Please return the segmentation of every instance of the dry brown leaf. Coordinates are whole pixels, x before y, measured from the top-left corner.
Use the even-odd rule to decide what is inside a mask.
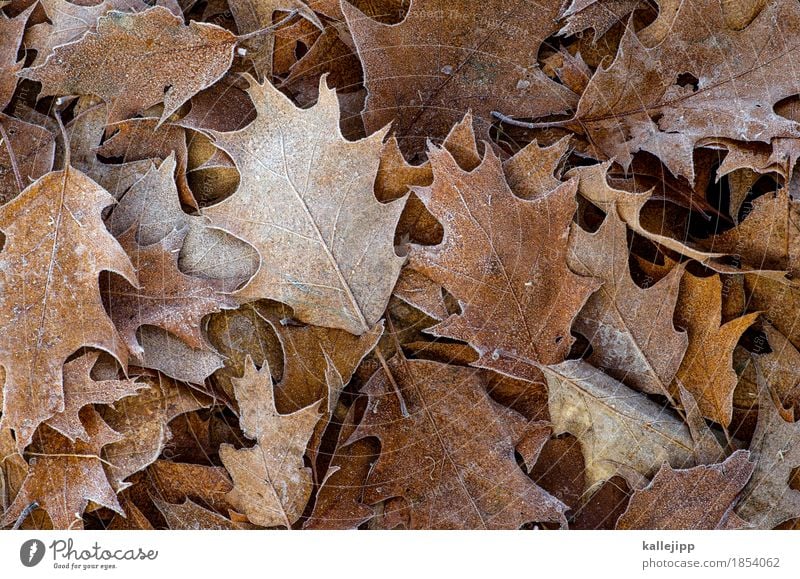
[[[4,514],[17,495],[24,482],[29,470],[29,466],[17,449],[11,429],[1,429],[0,434],[0,454],[3,458],[0,462],[0,509]]]
[[[283,359],[281,345],[271,326],[257,310],[257,303],[244,305],[234,310],[228,310],[212,315],[208,321],[206,329],[208,337],[212,345],[224,358],[225,367],[214,373],[213,380],[214,385],[225,394],[226,402],[232,406],[235,399],[231,378],[239,378],[244,374],[245,364],[249,357],[256,365],[261,366],[266,362],[273,371],[275,379],[280,377],[279,373],[283,368]]]
[[[645,3],[638,0],[572,0],[570,4],[559,14],[559,18],[564,19],[565,23],[558,34],[565,36],[577,34],[591,28],[594,32],[595,41],[606,33],[612,27],[619,22],[624,22],[629,14],[640,5]]]
[[[313,512],[303,526],[304,529],[320,529],[324,530],[343,529],[355,529],[372,518],[376,513],[371,506],[363,504],[362,500],[365,484],[377,451],[367,438],[337,448],[331,460],[329,469],[317,491]]]
[[[740,449],[722,463],[675,470],[665,463],[646,488],[634,491],[627,509],[617,521],[616,529],[685,530],[735,529],[748,526],[732,511],[735,501],[753,472],[755,464],[749,460],[750,453]]]
[[[335,408],[338,397],[338,392],[333,400],[328,400],[328,387],[326,383],[326,374],[331,366],[339,375],[344,384],[347,384],[363,358],[373,350],[383,333],[383,324],[379,323],[362,336],[354,336],[342,330],[312,326],[295,325],[288,321],[284,322],[273,315],[265,313],[265,318],[276,332],[284,352],[284,363],[282,377],[275,390],[276,405],[282,412],[294,412],[311,405],[323,398],[330,411]]]
[[[567,267],[569,225],[576,209],[575,180],[561,185],[536,200],[523,200],[513,195],[505,180],[499,158],[488,150],[480,166],[469,173],[460,168],[448,151],[434,148],[428,151],[435,177],[431,188],[415,190],[427,207],[444,224],[444,238],[440,246],[412,246],[408,265],[444,287],[460,302],[462,313],[451,316],[430,330],[434,335],[463,340],[471,344],[481,356],[476,365],[534,381],[539,375],[536,364],[558,363],[565,358],[573,342],[570,327],[575,316],[598,285],[596,281],[576,275]]]
[[[362,82],[361,64],[352,47],[348,45],[349,38],[343,36],[342,26],[326,26],[319,37],[313,41],[307,53],[299,60],[293,63],[282,86],[294,92],[301,90],[316,90],[318,83],[318,78],[323,74],[329,74],[329,81],[331,85],[345,92],[350,92]],[[293,53],[297,47],[292,46]],[[302,89],[299,85],[305,85]]]
[[[73,442],[44,426],[34,445],[36,453],[32,455],[30,471],[14,501],[0,520],[0,528],[12,524],[27,506],[35,502],[47,512],[55,529],[79,529],[83,526],[81,518],[90,501],[124,514],[106,475],[100,454],[103,447],[120,439],[120,435],[104,423],[94,408],[88,407],[81,412],[81,420],[88,436],[88,442],[79,441]]]
[[[722,286],[719,275],[703,278],[686,273],[682,277],[676,315],[678,325],[686,329],[689,338],[687,350],[676,376],[676,381],[683,385],[695,398],[702,414],[725,427],[729,427],[732,417],[733,397],[738,378],[732,367],[734,349],[743,332],[758,318],[758,313],[750,313],[721,325]]]
[[[0,112],[10,103],[17,84],[17,74],[22,68],[25,60],[18,62],[17,55],[27,21],[33,10],[32,6],[14,18],[9,18],[4,14],[0,12]]]
[[[294,12],[308,20],[322,30],[323,25],[315,13],[301,0],[260,0],[256,2],[249,0],[228,0],[228,6],[235,21],[240,34],[251,33],[267,28],[284,18],[286,14],[275,15],[280,12],[286,13]],[[248,42],[246,55],[261,78],[266,78],[272,74],[274,35],[271,31]]]
[[[193,349],[182,340],[162,328],[143,324],[136,333],[137,341],[141,345],[143,352],[140,356],[131,356],[131,363],[147,368],[157,370],[174,379],[192,384],[201,385],[218,369],[223,367],[223,358],[215,351],[208,347]]]
[[[159,375],[155,376],[143,376],[139,379],[142,384],[148,387],[145,391],[118,401],[113,408],[105,408],[102,412],[104,420],[116,431],[120,434],[120,439],[106,446],[103,450],[103,456],[113,466],[109,467],[110,481],[118,492],[131,485],[125,479],[144,469],[156,461],[172,435],[167,424],[179,415],[209,406],[211,402],[209,398],[184,385]]]
[[[0,147],[0,203],[5,204],[21,193],[20,183],[17,178],[17,171],[23,189],[50,171],[53,167],[55,144],[53,136],[47,129],[0,113],[0,126],[5,134]]]
[[[116,513],[106,529],[110,530],[154,530],[153,526],[141,510],[128,497],[126,492],[119,495],[120,503],[125,514],[124,516]]]
[[[105,132],[106,112],[106,105],[94,97],[80,97],[75,109],[75,116],[66,128],[70,143],[70,157],[72,165],[83,172],[118,199],[146,174],[151,165],[150,160],[139,160],[128,163],[116,164],[103,163],[97,156],[97,149],[101,144]]]
[[[80,439],[89,443],[88,435],[80,419],[79,415],[82,408],[91,404],[113,404],[123,398],[134,395],[143,388],[147,388],[146,384],[129,379],[123,380],[96,380],[92,378],[91,373],[100,354],[96,352],[89,352],[65,364],[63,370],[64,410],[49,418],[45,423],[71,440]]]
[[[236,80],[227,75],[223,79],[192,97],[190,101],[191,107],[188,114],[173,123],[184,127],[199,130],[212,130],[224,132],[240,130],[255,120],[256,114],[253,104],[246,92],[237,86]]]
[[[185,275],[178,269],[178,258],[187,230],[174,231],[154,244],[142,246],[136,240],[136,228],[135,224],[117,239],[131,259],[138,274],[138,288],[132,286],[120,277],[109,275],[101,279],[101,290],[110,316],[131,353],[140,356],[143,350],[136,337],[136,330],[145,324],[162,328],[179,338],[192,349],[209,349],[201,329],[201,321],[203,317],[214,312],[235,307],[235,300],[222,292],[223,284],[218,281]]]
[[[756,367],[757,378],[759,389],[759,412],[758,421],[750,448],[752,456],[756,463],[753,475],[743,492],[741,500],[736,510],[737,514],[757,529],[772,529],[781,523],[800,516],[800,491],[790,488],[790,483],[796,468],[800,466],[800,446],[797,441],[800,434],[797,423],[786,421],[782,415],[783,409],[776,406],[769,383],[758,367]]]
[[[514,461],[514,450],[521,437],[508,420],[509,413],[518,419],[522,417],[494,403],[488,396],[478,370],[395,356],[388,363],[399,390],[394,389],[383,370],[379,370],[361,390],[370,397],[362,421],[351,440],[374,436],[381,442],[381,455],[370,472],[364,496],[365,504],[374,504],[392,497],[405,497],[410,511],[410,527],[417,529],[515,529],[528,522],[555,522],[565,526],[564,510],[566,506],[537,486],[523,472]],[[402,396],[408,412],[402,410],[398,396]]]
[[[195,207],[197,203],[187,181],[188,155],[186,140],[186,131],[183,127],[172,124],[161,124],[158,118],[135,118],[111,124],[106,127],[105,132],[108,136],[101,145],[94,150],[95,154],[102,157],[119,159],[125,165],[139,161],[154,160],[166,160],[173,154],[176,162],[175,176],[182,203],[190,207]]]
[[[269,315],[267,319],[279,338],[283,349],[283,370],[281,379],[274,389],[276,408],[282,412],[296,412],[321,400],[320,411],[322,415],[316,426],[307,451],[316,482],[320,482],[322,465],[318,463],[322,438],[329,423],[335,415],[341,393],[362,360],[376,347],[384,329],[381,321],[362,336],[355,336],[343,330],[310,326],[297,326]]]
[[[104,227],[100,212],[114,200],[107,192],[77,170],[69,167],[63,171],[49,173],[37,181],[11,202],[0,208],[0,228],[6,236],[6,242],[0,254],[3,292],[0,302],[0,325],[3,329],[0,344],[0,362],[6,369],[2,425],[14,429],[20,449],[28,445],[37,425],[64,409],[62,365],[68,357],[82,347],[93,347],[112,353],[124,366],[128,354],[102,304],[98,284],[100,271],[111,271],[136,284],[136,273],[123,249]]]
[[[216,511],[225,513],[233,509],[226,497],[233,487],[224,467],[208,466],[162,460],[158,460],[146,470],[149,498],[158,498],[166,502],[175,504],[184,502],[189,499],[198,504],[207,505]]]
[[[357,405],[352,405],[344,419],[338,435],[337,443],[330,460],[328,469],[315,494],[313,511],[304,523],[303,528],[328,530],[339,529],[355,529],[375,517],[375,509],[371,506],[363,503],[364,486],[372,466],[379,453],[379,443],[373,438],[364,438],[348,444],[348,440],[358,426]]]
[[[586,462],[585,476],[588,489],[618,474],[626,479],[633,488],[638,487],[643,477],[650,478],[665,462],[677,468],[694,466],[696,459],[696,445],[687,426],[665,408],[580,360],[569,360],[558,365],[544,367],[549,393],[549,409],[555,435],[570,433],[579,439]]]
[[[573,121],[578,131],[586,131],[590,137],[595,158],[613,158],[627,167],[636,151],[646,151],[660,158],[673,174],[694,182],[693,150],[702,139],[715,138],[767,142],[776,137],[800,137],[798,125],[774,112],[772,104],[797,93],[792,71],[787,68],[797,47],[790,42],[800,25],[800,8],[792,0],[778,0],[769,4],[747,27],[739,31],[728,29],[722,7],[727,3],[716,0],[694,0],[671,4],[672,10],[660,13],[657,21],[637,35],[631,23],[627,27],[614,62],[598,69],[582,96]]]
[[[426,276],[410,267],[405,267],[401,272],[394,290],[393,295],[434,319],[440,321],[444,320],[449,314],[444,298],[441,286]]]
[[[524,117],[533,117],[566,111],[576,104],[576,94],[547,78],[540,70],[535,58],[542,43],[559,29],[555,20],[561,3],[556,1],[540,3],[534,13],[529,6],[508,0],[492,0],[471,4],[454,4],[445,0],[413,0],[402,23],[387,25],[374,20],[346,2],[341,5],[363,65],[368,96],[363,116],[367,132],[371,133],[392,122],[403,149],[410,153],[423,153],[428,138],[443,139],[453,125],[471,108],[481,137],[488,137],[492,110],[498,110]]]
[[[30,27],[25,36],[25,43],[27,47],[37,51],[36,57],[29,66],[38,66],[44,63],[55,47],[70,43],[78,40],[88,31],[96,32],[98,18],[113,10],[128,12],[137,12],[147,9],[148,5],[140,0],[105,0],[98,4],[90,5],[69,2],[65,0],[38,0],[49,21],[36,24]]]
[[[219,514],[204,508],[187,498],[182,504],[174,504],[162,501],[154,497],[153,501],[166,520],[168,528],[172,530],[236,530],[242,527]]]
[[[628,385],[644,392],[670,397],[670,387],[687,349],[688,339],[686,333],[675,330],[672,320],[684,267],[677,266],[666,276],[650,287],[644,288],[638,287],[631,277],[628,264],[628,249],[625,225],[613,211],[608,214],[597,232],[589,233],[573,222],[571,231],[569,265],[577,274],[602,280],[603,284],[590,298],[575,321],[574,328],[588,339],[593,349],[588,361],[594,365],[605,369],[610,375]]]
[[[297,63],[301,56],[303,48],[307,51],[315,45],[322,32],[315,24],[304,18],[294,19],[275,29],[274,34],[274,45],[272,51],[272,67],[271,76],[278,78],[283,78],[287,76],[293,65]]]
[[[509,186],[516,196],[525,199],[533,199],[541,197],[558,187],[562,182],[556,174],[559,165],[564,158],[570,145],[570,137],[565,137],[550,146],[540,147],[535,139],[502,164]]]
[[[268,83],[261,85],[251,79],[249,92],[258,112],[257,120],[245,129],[232,133],[213,133],[217,144],[234,159],[242,176],[239,190],[226,200],[203,211],[214,225],[248,242],[260,252],[261,264],[257,274],[237,295],[241,300],[267,298],[282,302],[292,307],[297,318],[307,323],[343,329],[355,334],[365,333],[380,319],[403,262],[395,253],[392,241],[396,224],[403,206],[403,199],[384,205],[377,201],[372,192],[384,130],[356,142],[345,141],[338,129],[339,110],[334,91],[328,89],[323,78],[320,82],[320,99],[312,109],[300,110]]]
[[[606,213],[616,212],[621,220],[633,231],[655,243],[721,271],[728,271],[715,266],[714,258],[722,257],[725,253],[715,252],[707,252],[694,248],[679,240],[667,235],[650,231],[644,227],[640,220],[640,216],[642,209],[652,195],[652,191],[640,192],[632,192],[612,188],[605,178],[612,163],[608,162],[585,167],[575,168],[566,173],[566,177],[575,177],[579,179],[578,191],[581,195]]]
[[[258,253],[244,242],[224,232],[210,227],[207,219],[186,214],[181,207],[173,174],[176,168],[176,159],[171,155],[157,168],[151,165],[145,176],[126,193],[108,220],[109,228],[117,237],[136,224],[138,243],[149,245],[159,242],[173,230],[189,229],[179,255],[179,269],[189,275],[220,281],[225,291],[233,291],[253,276],[258,268]]]
[[[23,71],[22,77],[42,82],[43,86],[40,96],[79,94],[100,96],[108,105],[108,123],[123,120],[164,101],[163,122],[193,95],[217,81],[231,66],[236,38],[232,33],[215,25],[193,22],[188,27],[165,7],[154,7],[144,12],[134,14],[112,11],[98,19],[97,32],[89,32],[76,42],[57,47],[41,66]],[[108,66],[96,66],[103,61]]]
[[[319,402],[288,415],[279,414],[275,406],[271,372],[267,365],[258,371],[250,360],[246,366],[243,378],[232,380],[240,410],[240,425],[246,436],[258,442],[254,447],[238,449],[224,443],[220,448],[220,458],[233,479],[234,487],[228,497],[236,510],[245,514],[252,523],[267,527],[283,526],[290,528],[300,517],[312,491],[311,471],[303,465],[303,454],[320,417]]]
[[[759,389],[756,372],[756,366],[769,383],[772,393],[788,408],[793,408],[796,415],[800,416],[800,383],[797,378],[797,368],[800,368],[800,353],[794,345],[768,322],[762,321],[759,326],[767,340],[766,344],[757,337],[751,353],[738,346],[734,356],[734,365],[739,375],[739,381],[735,390],[734,401],[735,408],[749,410],[758,405]]]
[[[746,218],[735,228],[715,236],[708,242],[713,250],[732,254],[757,269],[788,271],[795,280],[800,276],[800,202],[790,198],[788,187],[782,187],[773,194],[766,194],[756,199]]]

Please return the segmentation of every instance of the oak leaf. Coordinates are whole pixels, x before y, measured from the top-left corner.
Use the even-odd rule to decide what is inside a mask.
[[[117,237],[135,225],[139,244],[152,245],[164,239],[171,231],[188,229],[178,259],[179,269],[185,274],[217,281],[225,291],[233,291],[252,277],[258,268],[258,255],[250,245],[222,231],[210,227],[207,218],[186,214],[182,209],[174,177],[177,165],[176,156],[170,155],[157,167],[149,163],[145,175],[124,195],[107,220],[109,229]]]
[[[129,379],[122,380],[110,379],[96,380],[92,378],[91,373],[100,355],[98,352],[90,352],[66,363],[63,369],[64,391],[64,410],[49,418],[45,423],[71,440],[80,439],[88,442],[88,435],[80,420],[79,414],[83,407],[92,404],[113,404],[124,398],[135,394],[140,390],[147,387],[146,384]]]
[[[788,187],[781,187],[773,194],[766,194],[754,200],[751,208],[745,219],[736,227],[713,237],[713,250],[734,254],[755,268],[769,270],[786,270],[795,278],[800,277],[800,202],[790,197]]]
[[[169,422],[179,415],[197,410],[211,405],[211,399],[181,383],[175,382],[161,375],[149,376],[145,375],[138,378],[140,384],[147,387],[146,390],[120,400],[111,407],[103,408],[101,412],[105,422],[120,434],[120,439],[105,446],[102,454],[109,464],[108,471],[111,484],[118,492],[131,485],[125,480],[135,473],[141,471],[156,461],[171,437]]]
[[[252,280],[236,294],[240,299],[273,299],[290,305],[299,321],[342,329],[359,335],[368,331],[381,317],[404,260],[395,254],[392,240],[404,199],[384,205],[376,200],[372,191],[385,129],[357,142],[344,141],[338,128],[339,109],[334,90],[329,90],[322,78],[318,104],[302,111],[268,83],[261,85],[251,79],[249,91],[259,115],[254,123],[234,133],[212,133],[218,145],[233,158],[242,176],[240,187],[231,197],[203,211],[213,224],[253,245],[261,256],[261,266]]]
[[[16,73],[22,69],[25,60],[18,62],[17,55],[27,21],[33,10],[32,6],[14,18],[9,18],[0,12],[0,112],[6,107],[11,100],[17,84]]]
[[[62,366],[68,357],[82,347],[94,347],[111,353],[125,365],[128,353],[111,320],[103,308],[98,285],[100,271],[113,271],[135,285],[136,273],[123,249],[105,228],[101,219],[101,211],[114,201],[109,194],[80,172],[68,166],[66,170],[50,173],[38,180],[11,202],[0,208],[0,228],[6,236],[6,242],[0,254],[0,283],[4,287],[0,303],[0,362],[6,369],[2,425],[14,429],[19,447],[23,448],[30,442],[33,432],[41,422],[64,410]]]
[[[577,130],[590,135],[594,157],[614,158],[624,166],[629,165],[635,152],[646,151],[660,158],[674,175],[686,177],[690,183],[694,183],[693,150],[704,139],[721,138],[768,143],[776,137],[800,137],[797,124],[773,111],[773,104],[797,93],[796,82],[786,68],[797,48],[791,41],[800,25],[800,7],[790,0],[780,0],[769,4],[742,30],[733,30],[727,26],[722,2],[715,0],[695,0],[684,2],[671,2],[669,10],[660,12],[656,21],[637,35],[631,22],[623,35],[615,60],[609,65],[598,69],[582,96],[573,121]]]
[[[737,514],[758,529],[772,529],[783,522],[800,516],[800,491],[789,486],[796,468],[800,466],[800,429],[797,423],[785,420],[771,393],[768,378],[756,367],[759,390],[759,413],[757,425],[750,447],[750,451],[756,464],[752,477],[743,492],[741,500],[736,510]]]
[[[558,363],[565,358],[574,340],[569,332],[572,321],[598,284],[595,280],[575,275],[567,265],[569,226],[577,206],[575,199],[576,181],[569,181],[535,200],[523,200],[513,195],[506,182],[499,158],[488,149],[481,165],[469,173],[462,170],[447,150],[433,148],[428,153],[435,177],[431,187],[414,189],[435,217],[444,224],[444,237],[441,244],[434,246],[412,246],[408,265],[442,286],[460,302],[462,313],[450,316],[429,331],[435,335],[463,340],[471,344],[481,356],[475,365],[527,379],[537,379],[536,364]]]
[[[224,367],[213,374],[213,381],[217,391],[225,397],[227,402],[235,407],[235,396],[231,378],[241,378],[249,359],[259,366],[266,362],[273,371],[275,379],[279,379],[284,362],[282,347],[272,327],[264,317],[257,302],[252,304],[245,304],[234,310],[225,310],[210,317],[205,329],[210,342],[215,349],[224,359]]]
[[[125,12],[137,12],[148,8],[147,4],[140,0],[107,0],[95,5],[76,4],[65,0],[38,0],[47,17],[49,22],[38,23],[30,27],[25,36],[26,46],[37,51],[36,57],[29,66],[38,66],[43,64],[56,47],[79,40],[88,31],[96,31],[97,22],[100,17],[113,10]]]
[[[578,178],[578,193],[606,213],[615,212],[630,229],[649,240],[687,257],[694,259],[710,267],[723,271],[729,271],[717,263],[713,259],[723,257],[724,253],[703,251],[661,232],[652,232],[645,228],[640,219],[641,213],[645,205],[652,197],[653,190],[641,192],[616,189],[608,184],[606,177],[611,164],[608,162],[586,167],[578,167],[567,172],[566,177]]]
[[[545,76],[536,61],[536,56],[545,39],[558,31],[555,21],[561,2],[541,2],[534,12],[529,6],[509,0],[492,0],[471,4],[454,4],[445,0],[413,0],[403,21],[397,24],[384,24],[367,16],[346,1],[341,5],[363,66],[368,95],[363,117],[368,134],[392,122],[403,149],[409,153],[423,153],[428,138],[443,139],[453,125],[471,108],[481,138],[487,137],[492,122],[491,111],[498,110],[524,117],[535,117],[566,111],[576,103],[576,94]]]
[[[252,523],[267,527],[283,526],[290,528],[299,518],[311,494],[313,484],[310,470],[303,465],[305,449],[320,418],[319,402],[287,415],[279,414],[275,406],[271,372],[266,364],[259,372],[250,361],[241,379],[233,379],[236,396],[240,410],[240,425],[246,436],[257,442],[254,447],[239,449],[224,443],[220,448],[220,458],[233,479],[234,487],[227,497],[237,510],[245,514]]]
[[[770,323],[761,320],[759,329],[763,332],[766,343],[760,335],[755,339],[753,347],[754,352],[749,352],[739,345],[734,353],[734,363],[739,379],[734,395],[734,407],[747,411],[758,405],[759,391],[756,366],[767,379],[772,392],[786,408],[793,408],[796,414],[800,412],[800,384],[797,379],[797,369],[800,365],[800,351]]]
[[[181,504],[174,504],[153,498],[153,502],[165,518],[168,528],[172,530],[236,530],[242,527],[219,514],[209,510],[187,499]]]
[[[0,203],[6,203],[18,195],[24,188],[50,171],[53,167],[55,147],[55,140],[52,133],[43,127],[0,113],[0,126],[5,134],[0,151]]]
[[[103,162],[97,155],[97,148],[101,145],[105,135],[106,117],[106,104],[96,97],[79,97],[74,109],[74,118],[65,126],[69,139],[71,164],[100,185],[118,199],[146,174],[151,165],[151,160],[141,160],[118,164]]]
[[[338,445],[331,459],[329,468],[317,491],[313,511],[302,527],[305,529],[355,529],[372,518],[375,514],[374,508],[363,503],[364,486],[377,453],[369,439],[362,439],[349,444]],[[347,432],[347,436],[340,436],[340,442],[346,441],[352,430]]]
[[[315,429],[307,450],[315,480],[319,481],[322,466],[318,463],[322,438],[338,407],[340,395],[360,363],[377,345],[384,332],[383,323],[379,322],[367,332],[359,336],[355,336],[343,330],[313,326],[304,326],[284,323],[273,316],[265,316],[277,335],[283,350],[283,371],[280,382],[275,386],[275,406],[281,411],[294,412],[322,400],[320,410],[322,415]]]
[[[142,354],[131,356],[131,362],[142,367],[156,370],[173,379],[197,385],[201,385],[218,369],[223,367],[224,358],[211,348],[207,346],[195,349],[190,347],[180,338],[160,327],[148,325],[142,325],[136,333],[137,342],[142,346]]]
[[[688,346],[687,334],[674,329],[673,318],[683,267],[677,266],[665,277],[650,287],[641,289],[631,278],[628,262],[628,249],[625,225],[614,212],[608,214],[597,232],[589,233],[573,222],[571,236],[570,268],[578,274],[602,280],[603,284],[589,299],[576,320],[573,328],[588,339],[593,349],[588,361],[598,367],[603,367],[610,375],[628,385],[648,393],[670,396],[670,387]]]
[[[0,527],[13,523],[26,507],[35,502],[47,512],[55,529],[67,529],[82,528],[81,518],[90,500],[124,515],[115,493],[108,480],[100,454],[103,447],[120,439],[120,435],[106,425],[93,407],[87,407],[81,413],[82,424],[88,436],[88,442],[78,440],[74,443],[52,430],[44,428],[34,445],[36,453],[28,475],[14,501],[0,520]]]
[[[228,5],[240,34],[253,33],[257,31],[271,27],[275,22],[275,12],[293,12],[298,14],[321,30],[323,25],[319,18],[311,8],[302,0],[261,0],[254,2],[247,0],[230,0]],[[273,69],[273,50],[275,42],[274,32],[270,31],[268,33],[254,38],[248,42],[246,55],[261,78],[265,78],[272,75]],[[281,16],[276,18],[281,21]]]
[[[362,421],[350,441],[373,436],[379,438],[382,453],[370,472],[364,494],[364,503],[372,504],[394,497],[404,497],[410,511],[410,527],[418,529],[515,529],[528,522],[556,522],[565,526],[565,505],[533,483],[515,463],[514,450],[521,437],[509,419],[524,422],[521,416],[494,403],[488,396],[479,370],[421,360],[409,360],[396,356],[389,361],[390,372],[400,390],[397,394],[384,369],[377,371],[361,390],[370,397]],[[408,412],[403,412],[398,395],[404,399]]]
[[[143,325],[158,326],[178,337],[193,349],[208,348],[201,330],[201,321],[204,316],[223,309],[236,307],[231,297],[221,292],[223,284],[218,281],[189,276],[181,272],[178,267],[178,255],[188,230],[174,231],[154,244],[141,246],[136,239],[135,225],[117,239],[131,259],[138,274],[138,289],[132,286],[119,277],[108,275],[101,280],[101,292],[106,301],[109,314],[131,353],[139,355],[144,351],[136,337],[136,330]]]
[[[158,118],[136,118],[109,124],[105,130],[106,137],[101,145],[94,149],[94,153],[102,157],[120,159],[124,165],[147,160],[166,160],[173,154],[176,164],[175,176],[182,203],[189,207],[196,207],[197,203],[187,181],[188,151],[186,129],[173,123],[161,124]]]
[[[354,336],[341,330],[314,326],[297,325],[278,319],[270,313],[265,313],[264,317],[276,333],[283,349],[284,366],[281,379],[276,386],[275,393],[276,403],[279,409],[293,412],[327,398],[326,372],[332,367],[340,376],[346,386],[356,369],[366,355],[374,349],[383,333],[383,326],[381,322],[361,336]],[[336,400],[328,400],[327,404],[336,406]]]
[[[747,483],[756,465],[749,460],[749,451],[738,450],[722,463],[698,466],[688,469],[672,469],[668,464],[664,464],[646,488],[634,491],[627,509],[617,521],[616,529],[679,530],[701,530],[745,528],[748,524],[732,511],[739,494]]]
[[[704,279],[685,272],[681,281],[676,317],[680,325],[686,329],[688,336],[688,348],[675,378],[694,396],[703,415],[725,427],[730,425],[733,409],[733,397],[738,378],[732,367],[734,349],[743,332],[754,323],[759,313],[750,313],[721,325],[722,285],[718,274]]]
[[[44,64],[21,72],[23,78],[43,82],[40,96],[78,94],[100,96],[108,105],[108,123],[123,120],[164,101],[163,122],[194,94],[216,82],[231,67],[236,37],[227,30],[211,24],[192,22],[187,26],[166,8],[158,6],[137,14],[112,11],[98,19],[97,32],[89,32],[76,42],[56,47]]]
[[[174,504],[184,502],[187,498],[198,504],[207,505],[216,511],[226,513],[231,511],[233,507],[226,498],[233,486],[224,468],[215,466],[209,466],[163,460],[158,460],[149,467],[145,473],[149,497],[156,496],[167,502]],[[131,490],[136,490],[136,485]]]
[[[557,365],[543,367],[549,393],[549,409],[555,435],[570,433],[579,439],[586,462],[585,476],[588,489],[618,474],[626,479],[632,487],[637,487],[641,481],[654,475],[664,462],[678,468],[692,467],[696,462],[697,449],[688,427],[671,412],[581,360],[570,360]]]
[[[578,34],[590,28],[594,30],[594,40],[596,41],[612,28],[615,24],[625,21],[627,16],[642,4],[637,0],[572,0],[570,4],[561,11],[559,18],[564,20],[565,24],[559,31],[559,35],[566,36]]]

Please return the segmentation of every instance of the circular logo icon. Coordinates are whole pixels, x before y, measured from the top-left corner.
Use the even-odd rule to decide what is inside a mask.
[[[20,559],[23,565],[27,567],[33,567],[40,563],[45,554],[45,546],[43,542],[37,539],[30,539],[23,543],[20,549]]]

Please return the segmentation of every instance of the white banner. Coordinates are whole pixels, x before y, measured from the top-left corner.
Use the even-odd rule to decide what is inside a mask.
[[[788,531],[632,532],[575,531],[459,532],[384,532],[158,531],[50,532],[8,531],[0,534],[0,577],[26,578],[57,577],[106,577],[110,579],[157,577],[213,578],[235,579],[231,573],[256,573],[253,577],[306,577],[318,579],[370,577],[402,577],[409,579],[436,577],[471,577],[504,578],[514,574],[530,577],[596,577],[608,574],[617,577],[798,577],[800,554],[800,535]]]

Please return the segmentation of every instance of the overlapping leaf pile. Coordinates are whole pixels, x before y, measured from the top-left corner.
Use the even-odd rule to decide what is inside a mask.
[[[0,525],[9,528],[308,528],[523,528],[718,529],[796,527],[800,519],[800,428],[794,413],[800,406],[800,179],[800,80],[796,72],[800,6],[795,0],[578,0],[451,2],[440,0],[179,0],[5,0],[0,2],[0,361],[3,382],[0,427]]]

